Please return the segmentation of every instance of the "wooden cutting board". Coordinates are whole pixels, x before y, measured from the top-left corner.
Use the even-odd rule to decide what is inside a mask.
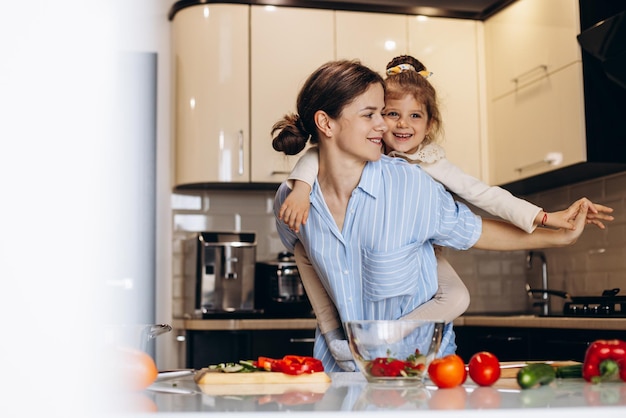
[[[213,372],[204,372],[200,370],[195,374],[194,379],[204,394],[212,395],[275,395],[293,392],[323,394],[330,387],[331,381],[330,377],[324,372],[297,375],[297,376],[276,372],[229,373]]]
[[[581,363],[574,361],[544,361],[546,362],[538,361],[534,361],[532,362],[501,362],[501,379],[516,378],[517,375],[520,369],[524,367],[525,365],[533,363],[548,363],[555,367],[575,365]]]
[[[235,384],[290,384],[313,383],[331,383],[330,377],[325,372],[307,373],[299,375],[290,375],[279,372],[267,372],[263,371],[246,373],[237,373],[207,372],[204,368],[195,373],[194,379],[196,383],[205,385],[212,384],[222,385]]]

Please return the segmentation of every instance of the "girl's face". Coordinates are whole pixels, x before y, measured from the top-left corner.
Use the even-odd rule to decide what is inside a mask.
[[[384,119],[387,125],[388,129],[384,136],[384,142],[388,152],[393,150],[409,154],[415,153],[429,131],[429,118],[424,104],[416,100],[413,95],[407,94],[401,99],[388,99],[385,104],[384,115]]]
[[[377,83],[371,85],[364,93],[354,99],[351,103],[344,107],[339,118],[333,122],[333,136],[337,135],[337,147],[349,155],[354,156],[360,161],[375,161],[380,159],[383,135],[388,128],[382,116],[382,110],[384,106],[384,91],[382,85]]]

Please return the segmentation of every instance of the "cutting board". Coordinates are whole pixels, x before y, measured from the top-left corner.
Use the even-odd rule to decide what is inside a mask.
[[[235,373],[207,372],[202,369],[195,373],[194,379],[197,384],[215,384],[219,385],[238,384],[290,384],[313,383],[331,383],[330,377],[325,372],[310,373],[306,373],[298,375],[290,375],[279,372],[267,372],[263,371],[247,373]]]
[[[581,363],[574,361],[535,361],[531,362],[501,362],[501,379],[512,378],[516,378],[519,370],[528,364],[535,363],[547,363],[554,367],[566,366],[575,365]]]
[[[270,395],[294,392],[324,393],[331,384],[331,379],[325,372],[319,372],[310,374],[292,375],[276,372],[229,373],[213,372],[204,372],[200,370],[195,374],[194,379],[204,394],[213,395],[229,395],[233,394],[244,395]]]

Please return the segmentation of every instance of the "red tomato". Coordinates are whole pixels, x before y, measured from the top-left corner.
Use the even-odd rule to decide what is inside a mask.
[[[467,377],[467,374],[464,363],[461,357],[455,354],[451,354],[443,357],[434,359],[430,364],[428,368],[429,378],[440,388],[452,388],[460,385],[464,383]]]
[[[468,363],[469,375],[475,383],[481,386],[491,386],[500,378],[501,370],[499,361],[495,355],[489,352],[483,351],[484,352],[479,352],[473,355]]]

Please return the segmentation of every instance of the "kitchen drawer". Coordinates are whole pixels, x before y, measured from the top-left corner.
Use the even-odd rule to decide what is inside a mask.
[[[626,340],[626,330],[599,330],[577,329],[535,328],[500,327],[462,326],[455,328],[457,347],[457,353],[467,362],[473,354],[479,351],[489,351],[496,355],[500,361],[521,361],[566,360],[583,361],[586,350],[589,344],[598,339],[617,339]]]

